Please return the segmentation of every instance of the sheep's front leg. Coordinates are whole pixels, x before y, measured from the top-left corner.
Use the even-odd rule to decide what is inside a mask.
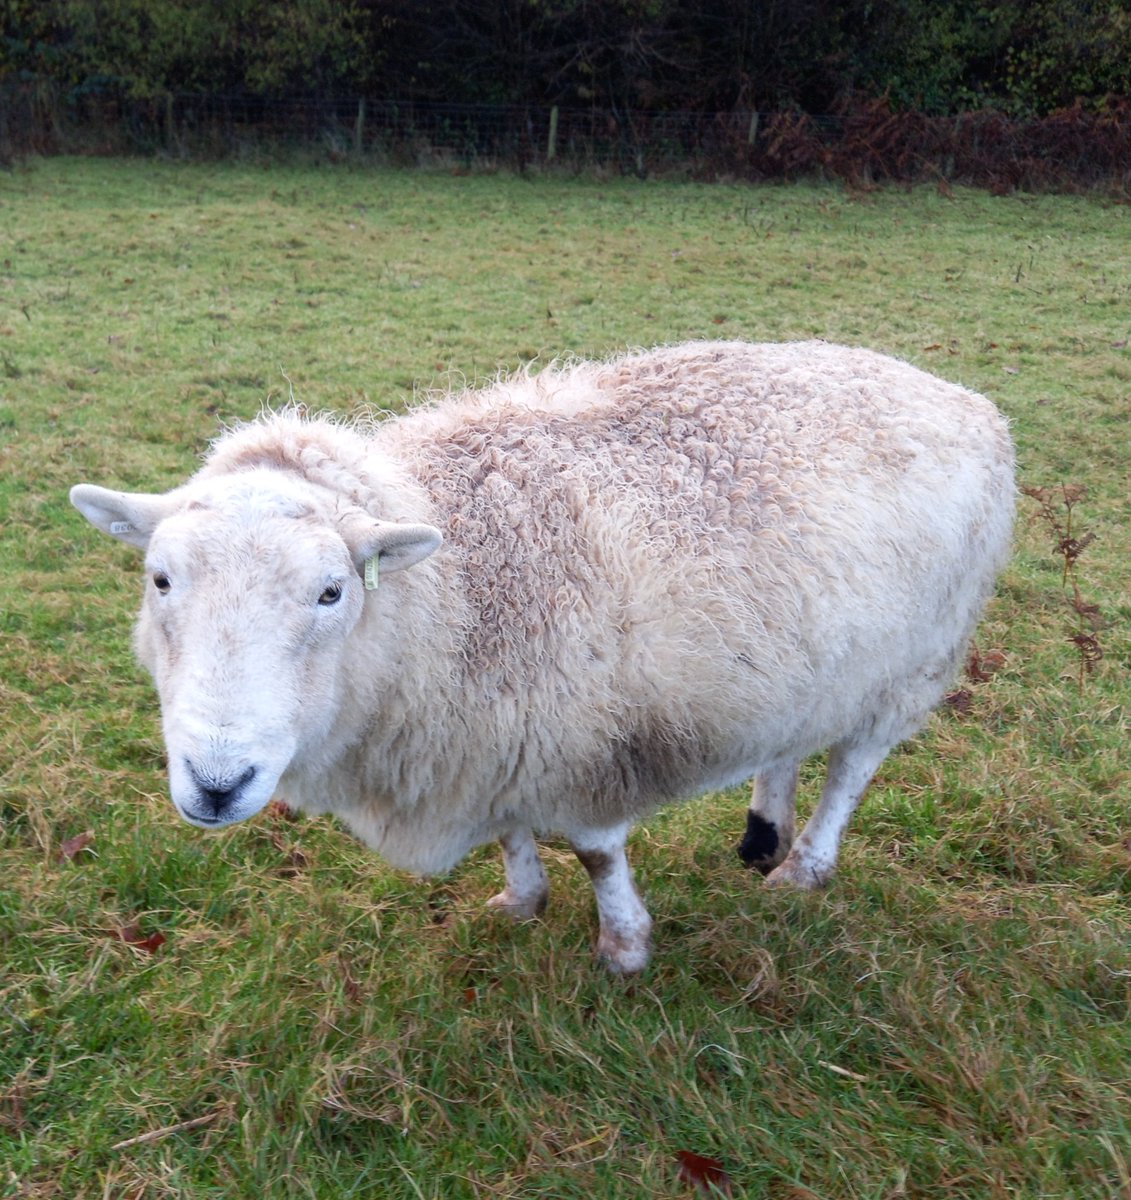
[[[747,826],[743,840],[737,848],[738,855],[746,865],[767,875],[785,859],[792,846],[795,830],[795,803],[799,765],[798,760],[786,760],[766,768],[755,778],[751,803],[747,815]]]
[[[886,741],[882,743],[842,743],[830,749],[827,777],[820,801],[788,855],[767,877],[767,883],[773,886],[787,885],[809,890],[828,884],[835,870],[842,836],[849,820],[873,776],[891,748]]]
[[[613,972],[626,974],[643,970],[649,959],[652,921],[636,890],[625,851],[628,824],[623,824],[607,830],[585,830],[570,837],[572,849],[587,871],[595,892],[600,928],[596,950]]]
[[[503,853],[506,888],[487,902],[489,907],[500,909],[517,920],[525,920],[537,917],[546,908],[549,892],[548,879],[540,859],[531,831],[527,829],[516,829],[499,838]]]

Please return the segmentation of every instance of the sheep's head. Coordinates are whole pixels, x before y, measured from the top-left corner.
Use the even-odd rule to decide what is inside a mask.
[[[331,735],[342,694],[341,669],[349,638],[377,576],[413,565],[439,547],[441,535],[434,527],[386,522],[336,502],[330,493],[275,470],[257,469],[195,481],[164,495],[128,494],[84,484],[71,489],[71,501],[98,529],[146,551],[146,585],[135,638],[138,655],[154,677],[160,697],[172,799],[185,820],[212,828],[247,818],[268,804],[283,773],[297,756],[316,757]]]

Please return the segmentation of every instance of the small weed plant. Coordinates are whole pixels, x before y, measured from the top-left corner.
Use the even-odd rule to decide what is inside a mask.
[[[1086,489],[1078,485],[1061,484],[1057,488],[1022,485],[1022,493],[1037,502],[1040,517],[1054,539],[1054,551],[1063,561],[1062,582],[1066,602],[1074,615],[1074,629],[1067,639],[1076,649],[1079,659],[1079,688],[1083,689],[1086,676],[1092,672],[1104,656],[1098,635],[1105,625],[1099,606],[1085,599],[1081,591],[1077,568],[1080,557],[1097,536],[1093,531],[1078,533],[1074,530],[1073,520],[1075,507],[1088,496]]]

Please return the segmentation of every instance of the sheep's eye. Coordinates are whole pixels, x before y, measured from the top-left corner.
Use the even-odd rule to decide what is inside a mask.
[[[342,595],[342,589],[340,584],[330,584],[322,593],[319,598],[319,604],[325,606],[330,606],[336,604]]]
[[[162,572],[158,572],[153,575],[153,583],[157,591],[163,595],[168,593],[171,588],[171,582],[168,576]]]

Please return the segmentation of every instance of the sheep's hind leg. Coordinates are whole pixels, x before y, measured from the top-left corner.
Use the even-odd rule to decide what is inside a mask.
[[[588,873],[594,889],[600,925],[597,952],[613,972],[626,974],[640,971],[646,966],[650,955],[652,921],[636,890],[625,852],[628,825],[624,824],[605,830],[584,830],[570,838],[572,848]]]
[[[767,875],[785,859],[793,844],[795,829],[795,802],[799,764],[798,760],[787,760],[772,765],[761,772],[754,781],[752,799],[747,815],[747,825],[744,837],[736,852],[745,864]]]
[[[506,888],[487,902],[489,907],[499,909],[518,920],[533,919],[542,913],[548,901],[549,887],[547,876],[540,859],[531,831],[527,829],[515,829],[500,837],[506,877]]]
[[[876,771],[892,747],[886,742],[842,743],[830,749],[827,778],[820,801],[788,855],[766,878],[771,886],[794,886],[805,890],[826,886],[835,871],[841,839],[850,818]]]

